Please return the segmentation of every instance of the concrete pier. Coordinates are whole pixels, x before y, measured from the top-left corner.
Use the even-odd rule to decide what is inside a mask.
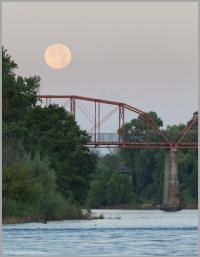
[[[181,209],[180,207],[180,203],[178,193],[178,166],[177,153],[177,149],[171,149],[166,151],[165,160],[164,182],[163,200],[163,204],[161,206],[161,210],[168,211],[177,211]]]

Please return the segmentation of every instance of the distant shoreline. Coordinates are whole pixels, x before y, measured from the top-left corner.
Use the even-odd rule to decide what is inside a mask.
[[[131,210],[160,210],[160,205],[155,205],[147,203],[143,203],[145,204],[131,205],[115,205],[101,206],[97,208],[93,208],[96,209],[114,209]],[[181,207],[181,209],[198,209],[198,204],[191,204],[187,203],[189,204],[183,204]]]
[[[14,224],[12,225],[17,224],[28,223],[32,222],[45,223],[43,219],[39,218],[27,217],[5,217],[3,218],[2,219],[2,223],[3,225]],[[71,220],[87,220],[92,218],[85,218],[81,217],[79,218],[72,218],[68,219],[70,218],[62,219],[50,219],[46,222],[50,221],[54,221]]]
[[[117,205],[103,206],[93,209],[99,209],[110,210],[114,209],[129,210],[160,210],[160,205],[154,205],[147,203],[143,204],[137,205]],[[4,217],[2,220],[2,224],[4,225],[13,224],[17,224],[34,222],[38,222],[43,223],[43,220],[39,219],[40,218],[24,217]],[[189,209],[198,209],[198,204],[186,204],[181,207],[182,210]],[[81,220],[86,219],[84,220],[93,219],[101,219],[100,215],[99,217],[92,217],[86,218],[80,217],[82,218],[63,219],[66,220],[75,220],[79,219]],[[48,220],[51,221],[62,221],[60,220]]]

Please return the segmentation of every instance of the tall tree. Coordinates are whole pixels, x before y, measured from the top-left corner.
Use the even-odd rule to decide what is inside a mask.
[[[80,129],[73,117],[63,108],[56,105],[51,105],[48,107],[39,106],[40,101],[37,96],[39,91],[40,84],[40,79],[37,75],[28,78],[24,78],[15,74],[15,69],[17,69],[17,65],[8,54],[6,49],[3,48],[2,52],[3,70],[3,165],[9,168],[17,161],[17,153],[20,148],[17,146],[22,145],[26,152],[31,154],[31,158],[34,158],[35,154],[39,153],[42,159],[47,158],[50,163],[49,167],[55,171],[56,175],[56,181],[57,189],[66,199],[70,198],[78,203],[83,203],[86,198],[92,174],[95,168],[96,160],[96,156],[85,145],[89,138],[86,132]]]
[[[89,138],[86,131],[81,130],[74,120],[73,116],[68,113],[65,109],[56,105],[52,105],[43,108],[40,106],[36,106],[27,112],[25,125],[31,135],[39,139],[37,143],[40,150],[41,156],[49,156],[52,168],[55,170],[57,177],[57,189],[62,193],[64,197],[68,198],[72,192],[75,200],[82,203],[86,198],[89,187],[90,180],[91,175],[94,171],[96,163],[96,158],[94,153],[92,152],[85,146]]]
[[[10,122],[16,122],[23,121],[25,112],[30,108],[36,105],[38,98],[37,96],[40,85],[40,76],[33,76],[28,78],[24,78],[20,76],[16,77],[15,71],[18,67],[16,63],[12,59],[7,52],[7,51],[4,47],[2,50],[2,97],[3,117],[3,121]]]

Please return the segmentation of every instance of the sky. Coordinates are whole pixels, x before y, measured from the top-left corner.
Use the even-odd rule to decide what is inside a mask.
[[[197,3],[176,2],[146,3],[131,2],[125,3],[92,3],[48,2],[22,3],[3,2],[3,44],[19,67],[17,74],[28,77],[38,74],[41,78],[41,85],[40,94],[75,95],[105,99],[127,103],[146,112],[155,111],[162,118],[165,126],[175,124],[183,123],[189,120],[198,107],[198,89],[197,20]],[[61,70],[52,69],[45,63],[44,54],[47,47],[54,43],[65,44],[71,51],[71,62],[67,67]],[[115,132],[116,128],[112,125],[112,121],[108,121],[106,130],[110,128],[110,132]],[[130,112],[126,117],[128,122],[132,117]],[[80,116],[80,120],[84,123],[87,119]]]

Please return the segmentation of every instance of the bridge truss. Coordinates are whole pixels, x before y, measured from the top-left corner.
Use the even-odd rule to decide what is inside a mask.
[[[197,139],[191,142],[191,138],[187,141],[187,135],[193,130],[197,129],[198,125],[198,112],[194,113],[192,118],[186,125],[178,137],[173,141],[169,139],[159,127],[150,115],[150,114],[124,103],[100,99],[71,95],[39,95],[38,97],[43,100],[47,106],[50,104],[55,102],[55,99],[63,99],[68,101],[63,105],[74,117],[77,122],[78,122],[76,118],[77,109],[81,110],[93,127],[87,131],[90,137],[90,142],[87,143],[89,148],[160,148],[164,149],[181,148],[198,148]],[[132,112],[140,117],[140,126],[135,128],[127,135],[125,132],[125,112]],[[101,128],[103,124],[107,120],[113,115],[115,114],[118,113],[117,118],[118,126],[117,133],[102,133]],[[108,105],[112,107],[112,110],[102,118],[101,111],[101,105]],[[89,110],[82,105],[81,102],[87,102],[92,103],[92,111],[93,115],[90,114]],[[68,105],[69,111],[67,108]]]

